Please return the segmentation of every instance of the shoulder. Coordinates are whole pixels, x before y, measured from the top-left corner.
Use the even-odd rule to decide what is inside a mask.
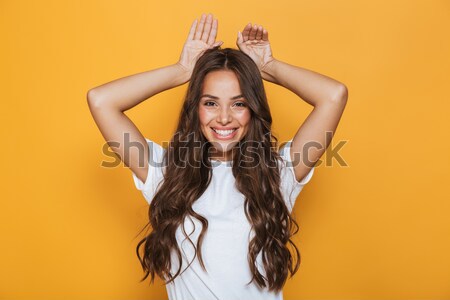
[[[154,162],[161,163],[166,150],[163,146],[158,143],[154,142],[155,141],[148,139],[150,138],[145,138],[146,140],[149,151],[149,164],[154,163]]]

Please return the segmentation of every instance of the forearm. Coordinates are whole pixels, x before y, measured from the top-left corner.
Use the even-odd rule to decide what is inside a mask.
[[[185,83],[190,80],[190,75],[179,65],[176,63],[171,65],[121,78],[104,84],[89,90],[88,95],[88,100],[95,102],[95,106],[102,107],[111,107],[123,112],[137,105],[143,101],[161,92],[175,87]]]
[[[273,61],[267,64],[262,73],[264,79],[287,88],[311,105],[316,106],[342,96],[345,89],[343,84],[331,78],[321,74],[274,59]]]

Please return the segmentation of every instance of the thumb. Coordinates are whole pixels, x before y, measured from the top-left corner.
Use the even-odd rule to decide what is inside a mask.
[[[223,41],[219,41],[215,43],[209,48],[212,48],[220,46],[223,44]]]
[[[239,31],[238,32],[238,36],[237,41],[238,43],[242,43],[243,41],[242,33]]]

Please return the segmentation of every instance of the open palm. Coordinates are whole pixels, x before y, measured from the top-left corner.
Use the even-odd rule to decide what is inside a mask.
[[[273,60],[273,58],[270,43],[268,39],[268,31],[261,26],[254,25],[252,26],[249,22],[241,33],[238,33],[237,45],[240,50],[245,53],[251,57],[258,67],[260,71],[263,71],[267,64]]]
[[[191,74],[198,59],[205,51],[211,48],[222,45],[223,43],[222,41],[216,42],[217,31],[218,23],[217,19],[213,19],[213,15],[211,14],[206,15],[202,14],[199,25],[196,19],[193,23],[192,23],[188,37],[183,47],[183,49],[179,59],[178,64]]]

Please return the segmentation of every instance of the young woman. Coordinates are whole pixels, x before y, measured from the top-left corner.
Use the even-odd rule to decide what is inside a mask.
[[[310,181],[315,165],[332,140],[326,132],[335,132],[347,101],[347,90],[344,84],[323,75],[285,63],[273,57],[267,31],[261,26],[248,24],[237,36],[238,49],[220,48],[221,42],[216,42],[217,20],[211,15],[203,14],[198,24],[194,20],[178,62],[168,66],[116,80],[92,89],[88,93],[88,103],[95,121],[106,141],[132,171],[135,184],[149,203],[149,220],[152,230],[137,246],[137,254],[146,274],[142,281],[150,275],[153,283],[155,275],[166,281],[169,299],[282,299],[282,289],[289,274],[297,271],[300,261],[299,251],[289,238],[299,229],[291,214],[295,200],[306,183]],[[124,112],[156,94],[190,81],[176,131],[166,149],[143,136]],[[271,135],[272,120],[263,84],[263,79],[287,88],[314,107],[293,138],[278,151],[277,138]],[[125,139],[141,146],[125,150]],[[288,248],[288,243],[295,249],[295,260]],[[139,250],[143,246],[142,258]]]

